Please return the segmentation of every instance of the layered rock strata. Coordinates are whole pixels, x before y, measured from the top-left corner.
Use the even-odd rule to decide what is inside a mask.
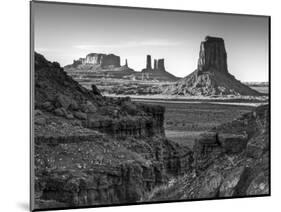
[[[34,150],[35,182],[33,186],[35,193],[34,209],[112,204],[138,202],[146,192],[151,190],[156,186],[166,183],[169,177],[185,173],[191,168],[192,158],[191,152],[188,148],[180,146],[166,139],[163,126],[164,116],[164,108],[159,106],[152,106],[134,103],[128,98],[119,98],[115,99],[103,97],[94,84],[90,90],[85,89],[64,72],[58,63],[52,63],[48,61],[41,55],[35,53],[35,77]]]

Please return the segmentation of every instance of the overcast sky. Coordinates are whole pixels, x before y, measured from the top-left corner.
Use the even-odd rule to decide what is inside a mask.
[[[145,67],[146,54],[150,54],[153,58],[165,58],[166,70],[179,77],[184,77],[196,69],[199,53],[200,42],[208,35],[222,37],[225,41],[226,49],[228,56],[228,71],[242,81],[268,81],[268,21],[266,17],[245,16],[182,12],[171,12],[151,10],[110,8],[106,7],[93,7],[38,3],[34,3],[35,30],[35,51],[43,54],[48,60],[57,61],[63,66],[71,63],[75,59],[85,56],[89,53],[113,53],[121,57],[121,63],[124,64],[127,57],[130,67],[138,71]]]

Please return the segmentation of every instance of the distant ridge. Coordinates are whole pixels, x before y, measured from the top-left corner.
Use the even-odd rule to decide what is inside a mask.
[[[165,81],[174,82],[180,79],[165,70],[164,59],[160,59],[154,60],[154,66],[152,69],[151,62],[151,56],[147,55],[146,67],[140,72],[134,70],[128,66],[128,61],[129,60],[125,59],[125,64],[121,66],[121,60],[119,56],[112,54],[92,53],[88,53],[86,57],[73,60],[73,63],[65,66],[64,69],[67,73],[75,79],[88,78],[107,78],[124,79],[152,81]]]

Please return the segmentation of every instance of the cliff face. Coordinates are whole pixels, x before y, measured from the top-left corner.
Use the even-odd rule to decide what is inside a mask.
[[[227,56],[225,48],[224,41],[222,38],[218,38],[207,36],[205,39],[205,41],[201,42],[198,63],[198,70],[204,72],[204,71],[215,70],[221,72],[228,73],[227,66]]]
[[[36,196],[35,208],[42,208],[120,203],[126,203],[139,201],[142,195],[156,186],[166,182],[169,176],[183,173],[190,169],[191,161],[191,152],[188,148],[182,147],[166,139],[163,128],[164,112],[164,107],[138,104],[131,102],[129,98],[122,98],[114,99],[103,97],[93,84],[92,90],[85,89],[65,73],[58,63],[52,63],[48,61],[41,55],[35,53],[35,86],[34,139],[35,183],[34,188]]]
[[[243,84],[239,81],[232,75],[228,72],[227,61],[227,56],[223,39],[214,37],[207,36],[200,46],[200,50],[198,62],[198,66],[196,70],[184,78],[178,81],[173,85],[166,88],[163,93],[173,95],[186,95],[203,96],[226,95],[237,95],[256,96],[261,94],[247,86]]]
[[[259,195],[268,195],[270,187],[269,180],[269,109],[268,105],[258,107],[254,112],[245,114],[238,119],[215,128],[211,131],[200,136],[196,141],[193,151],[193,157],[194,161],[193,166],[194,169],[192,173],[179,178],[169,186],[153,191],[148,195],[147,200],[157,201],[162,200],[190,199],[228,197],[233,197]]]

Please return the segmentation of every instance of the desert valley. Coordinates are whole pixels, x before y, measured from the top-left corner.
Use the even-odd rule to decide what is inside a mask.
[[[198,62],[193,72],[182,78],[175,76],[172,71],[166,69],[165,58],[155,58],[151,55],[144,55],[143,70],[130,69],[130,61],[113,53],[90,53],[80,58],[75,58],[72,64],[61,67],[59,63],[49,61],[42,55],[36,52],[34,57],[35,65],[34,155],[35,171],[35,207],[43,208],[77,207],[81,206],[181,200],[204,199],[265,195],[269,194],[269,118],[269,82],[240,82],[228,69],[227,54],[223,38],[208,36],[198,45]]]

